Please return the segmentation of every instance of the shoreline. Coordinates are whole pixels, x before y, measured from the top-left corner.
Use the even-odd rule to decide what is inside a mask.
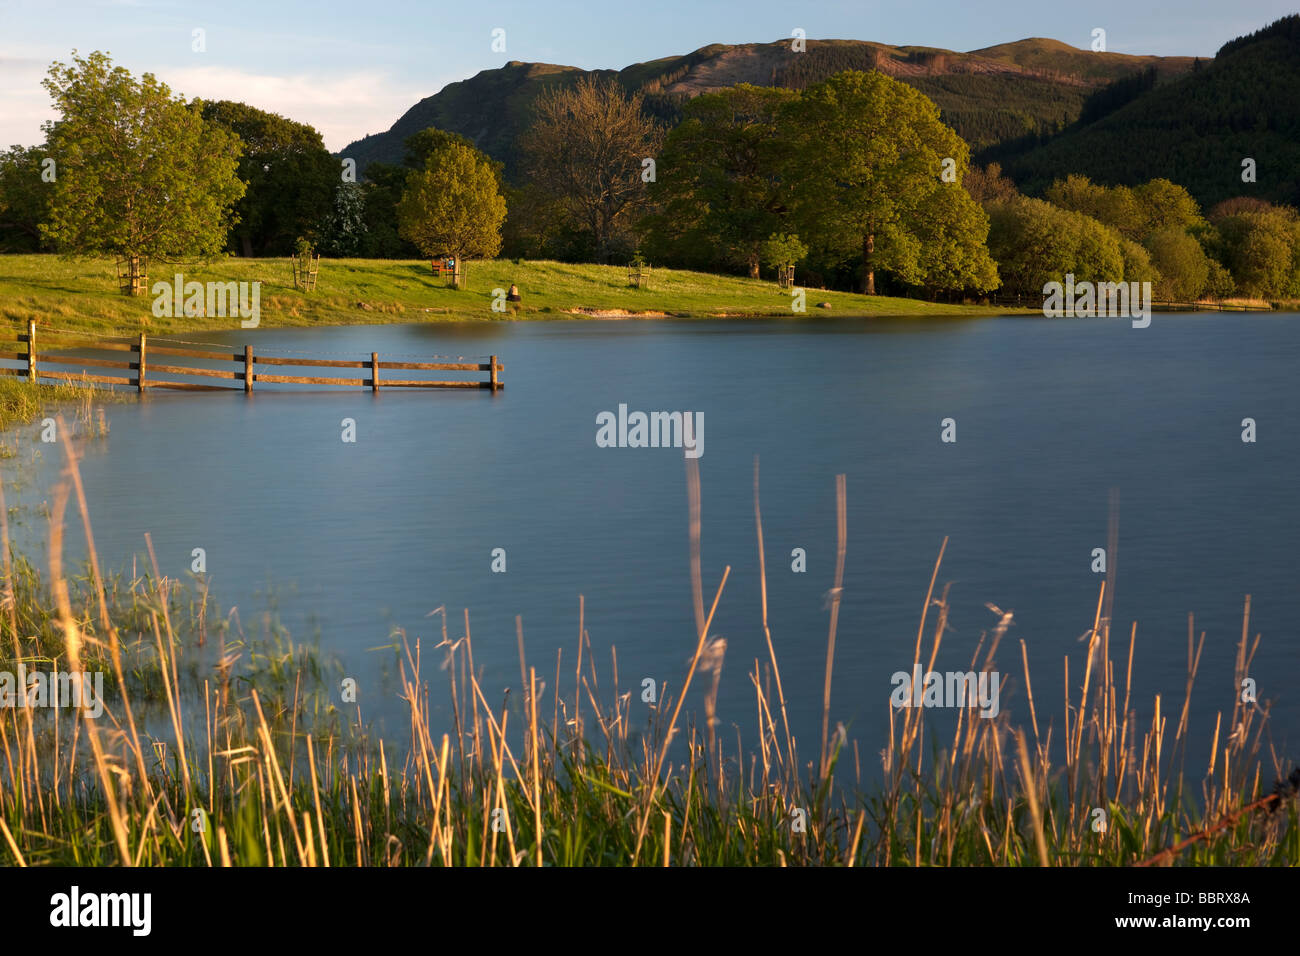
[[[258,328],[278,328],[359,325],[561,321],[782,321],[798,323],[819,320],[1045,317],[1042,310],[1012,303],[960,304],[805,288],[804,310],[795,312],[788,296],[770,280],[668,269],[656,270],[649,289],[629,286],[625,267],[565,263],[548,260],[470,262],[465,289],[451,289],[432,275],[424,261],[340,259],[323,262],[318,290],[310,293],[292,288],[290,259],[220,259],[207,262],[152,265],[149,287],[172,284],[178,275],[189,281],[259,283],[260,297]],[[114,263],[104,259],[65,259],[50,253],[0,256],[0,317],[19,329],[32,319],[50,329],[111,335],[168,335],[241,329],[240,317],[233,315],[158,315],[153,295],[129,297],[118,292]],[[1300,312],[1300,304],[1228,300],[1221,303],[1152,303],[1152,312],[1198,314],[1222,313],[1285,314],[1288,307]],[[506,306],[503,289],[518,284],[524,301]]]
[[[646,289],[630,286],[625,267],[538,260],[497,260],[468,263],[465,289],[453,289],[432,275],[425,261],[340,259],[323,261],[317,289],[310,293],[293,288],[291,259],[241,259],[230,257],[207,262],[150,264],[146,288],[173,287],[176,275],[186,281],[259,283],[259,327],[384,324],[403,322],[529,321],[636,318],[729,319],[778,318],[800,320],[817,315],[868,317],[992,316],[1030,312],[1006,306],[936,303],[916,299],[805,288],[804,310],[794,312],[792,299],[771,280],[658,268]],[[67,259],[51,254],[4,255],[0,289],[0,317],[18,327],[33,319],[51,328],[121,335],[189,332],[240,328],[238,317],[174,314],[180,309],[156,309],[153,295],[127,296],[120,293],[114,263],[105,259]],[[504,291],[516,284],[524,301],[506,305]]]

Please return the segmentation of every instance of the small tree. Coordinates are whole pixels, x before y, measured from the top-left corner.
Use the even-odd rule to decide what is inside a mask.
[[[188,105],[148,73],[138,80],[122,67],[113,68],[107,55],[96,52],[85,58],[75,57],[72,66],[54,62],[44,83],[62,117],[44,127],[57,171],[46,222],[41,225],[42,236],[64,252],[83,255],[114,255],[132,262],[132,273],[141,256],[165,260],[214,254],[222,248],[231,219],[231,208],[245,192],[235,172],[242,145],[234,134],[203,119],[198,108]],[[133,282],[132,291],[144,291]]]
[[[762,244],[760,252],[763,264],[777,270],[780,287],[784,289],[792,287],[795,264],[807,256],[808,249],[795,234],[773,234]]]
[[[320,226],[321,237],[320,248],[323,254],[336,258],[355,257],[361,255],[368,239],[365,212],[366,201],[365,186],[354,182],[341,183],[335,195],[333,210]]]
[[[644,288],[650,271],[648,263],[640,250],[636,250],[628,265],[628,274],[629,284],[637,288]]]
[[[310,239],[300,236],[295,243],[295,252],[292,261],[295,288],[300,288],[306,291],[314,291],[319,264],[319,255]]]
[[[461,144],[452,144],[431,154],[424,168],[411,172],[397,209],[400,235],[414,243],[427,258],[448,254],[456,258],[456,287],[463,285],[462,260],[467,257],[492,258],[499,252],[502,244],[501,229],[506,213],[505,201],[499,190],[498,179],[490,160],[474,148]]]

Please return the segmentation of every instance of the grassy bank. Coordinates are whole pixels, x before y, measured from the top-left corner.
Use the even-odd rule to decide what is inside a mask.
[[[16,425],[30,424],[50,414],[61,411],[80,434],[106,431],[107,425],[103,412],[103,404],[132,400],[132,395],[96,386],[94,383],[76,384],[71,382],[33,386],[26,378],[5,375],[0,377],[0,433]],[[0,439],[0,448],[5,446]]]
[[[24,865],[775,865],[957,865],[1296,864],[1300,849],[1294,793],[1300,774],[1264,759],[1267,710],[1230,700],[1206,767],[1185,772],[1188,754],[1206,752],[1158,702],[1148,723],[1130,700],[1132,636],[1117,641],[1093,615],[1092,640],[1073,656],[1065,714],[1034,698],[1023,647],[1002,647],[1008,619],[982,640],[973,669],[1002,671],[1006,706],[988,720],[960,710],[955,728],[939,736],[921,708],[891,710],[889,740],[858,741],[835,729],[833,702],[824,712],[832,734],[809,745],[791,736],[780,669],[761,607],[767,657],[736,678],[753,686],[756,718],[747,743],[712,722],[719,679],[750,661],[726,662],[724,646],[706,637],[730,570],[705,584],[694,572],[698,633],[680,637],[691,663],[649,710],[599,667],[578,603],[578,640],[557,659],[531,658],[520,630],[520,684],[513,689],[481,685],[468,614],[434,617],[429,635],[395,635],[409,727],[397,742],[370,738],[360,716],[377,691],[363,684],[350,701],[339,671],[277,634],[269,643],[244,636],[234,616],[216,614],[201,581],[186,585],[148,573],[129,579],[64,572],[62,523],[89,522],[70,457],[69,482],[53,493],[49,574],[9,557],[6,526],[0,665],[104,673],[108,709],[97,717],[78,710],[0,708],[0,863]],[[939,587],[941,552],[916,635],[914,661],[933,666],[948,618],[947,590]],[[1234,686],[1249,672],[1253,651],[1242,638]],[[429,717],[436,707],[451,715],[452,733],[434,732]],[[1196,682],[1199,653],[1188,661],[1187,702]],[[756,472],[755,513],[761,575],[762,535]]]
[[[180,271],[187,281],[261,281],[261,325],[288,326],[465,320],[580,318],[597,311],[696,317],[733,316],[792,316],[790,294],[780,292],[774,282],[680,270],[654,269],[647,288],[629,288],[626,267],[501,260],[468,263],[466,289],[454,290],[432,275],[427,261],[359,260],[322,260],[317,290],[309,295],[293,289],[290,259],[225,259],[182,265],[150,264],[150,282],[169,281]],[[152,296],[128,297],[117,292],[116,267],[112,260],[66,260],[54,256],[12,255],[0,257],[0,317],[18,326],[32,319],[52,326],[109,333],[160,332],[239,328],[238,319],[209,316],[158,318],[151,314]],[[806,315],[1004,315],[1007,309],[935,304],[912,299],[806,290]],[[492,312],[493,289],[506,289],[515,283],[524,297],[517,314]],[[829,311],[817,307],[820,302],[831,303]]]

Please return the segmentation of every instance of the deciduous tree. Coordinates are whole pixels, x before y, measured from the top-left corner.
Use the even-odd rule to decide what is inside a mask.
[[[113,67],[107,55],[97,52],[83,58],[74,55],[73,64],[53,63],[43,84],[52,96],[61,118],[45,125],[50,155],[56,160],[57,178],[52,190],[47,221],[41,225],[42,236],[64,252],[88,255],[145,256],[165,260],[218,253],[226,238],[233,206],[245,192],[236,172],[242,146],[234,133],[204,120],[197,104],[188,104],[148,72],[138,80],[122,67]]]
[[[1182,229],[1175,226],[1161,229],[1149,236],[1144,245],[1150,252],[1152,263],[1161,276],[1155,287],[1155,297],[1160,300],[1173,301],[1196,301],[1205,289],[1210,277],[1210,261],[1198,241]]]
[[[52,183],[42,179],[42,168],[47,152],[43,147],[29,148],[14,145],[9,151],[0,151],[0,251],[34,251],[39,247],[41,236],[39,225],[46,216]]]
[[[699,95],[685,106],[683,121],[667,135],[658,165],[656,181],[649,192],[659,208],[651,219],[647,243],[651,248],[685,250],[689,257],[713,266],[745,266],[751,278],[758,278],[762,243],[784,225],[789,187],[780,177],[790,145],[777,124],[781,109],[799,96],[791,90],[741,84],[723,91]]]
[[[535,121],[520,139],[525,170],[535,185],[563,202],[570,216],[590,234],[595,256],[602,261],[609,259],[616,234],[627,226],[632,214],[646,205],[648,199],[644,160],[656,158],[663,137],[659,125],[643,113],[643,97],[639,92],[629,97],[617,83],[584,78],[571,88],[554,87],[542,93],[534,103]]]
[[[987,220],[960,182],[969,162],[967,145],[940,120],[938,108],[925,95],[881,73],[846,71],[808,89],[783,111],[783,127],[792,145],[783,178],[792,185],[793,218],[813,247],[831,262],[860,262],[862,292],[875,294],[875,272],[885,270],[904,283],[944,289],[967,283],[980,290],[996,277],[984,243]]]
[[[230,234],[230,247],[243,255],[291,255],[297,237],[314,235],[331,212],[337,191],[342,184],[341,163],[326,150],[320,133],[311,126],[239,102],[219,101],[203,103],[203,118],[236,134],[246,146],[237,173],[247,188],[236,208],[238,219]]]
[[[1116,231],[1083,214],[1061,209],[1043,200],[1025,198],[1012,202],[990,206],[989,249],[998,264],[1005,290],[1031,296],[1040,295],[1047,282],[1064,282],[1066,274],[1073,274],[1076,282],[1118,282],[1125,279],[1125,261],[1121,238]]]
[[[451,255],[462,261],[467,258],[492,258],[499,252],[502,243],[501,228],[506,215],[506,206],[491,160],[471,147],[457,143],[431,153],[425,167],[411,172],[397,209],[400,234],[415,244],[425,256]]]

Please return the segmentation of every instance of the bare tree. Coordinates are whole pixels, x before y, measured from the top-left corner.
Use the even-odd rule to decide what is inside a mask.
[[[639,92],[629,97],[616,82],[585,77],[572,87],[548,89],[534,102],[535,121],[520,139],[525,169],[534,185],[563,202],[574,222],[591,234],[598,259],[606,261],[616,232],[647,199],[644,159],[654,158],[662,142],[663,131],[657,123],[642,112],[643,98]]]

